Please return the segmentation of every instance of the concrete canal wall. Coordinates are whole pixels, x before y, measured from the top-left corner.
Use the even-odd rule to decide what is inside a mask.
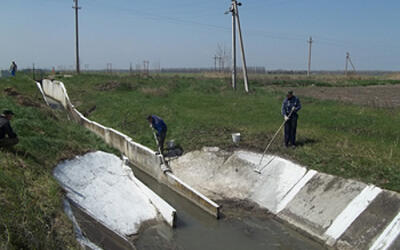
[[[188,153],[171,163],[171,168],[176,175],[210,197],[216,199],[248,199],[269,210],[284,222],[288,223],[330,247],[340,249],[400,249],[400,195],[394,192],[383,190],[373,185],[368,185],[358,181],[345,179],[311,170],[276,156],[267,155],[260,166],[266,166],[260,175],[253,170],[260,167],[259,162],[261,154],[244,151],[226,152],[217,148],[202,148],[204,149]]]

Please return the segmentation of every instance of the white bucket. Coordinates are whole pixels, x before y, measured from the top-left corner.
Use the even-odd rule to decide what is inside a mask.
[[[167,146],[169,149],[173,149],[175,146],[175,140],[170,140],[168,141],[167,142]]]
[[[240,140],[240,138],[241,134],[239,133],[235,133],[233,134],[232,135],[232,139],[235,144],[239,144]]]

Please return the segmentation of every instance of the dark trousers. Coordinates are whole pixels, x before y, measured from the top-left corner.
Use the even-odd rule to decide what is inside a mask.
[[[284,131],[285,137],[285,146],[288,146],[290,142],[291,145],[296,145],[296,137],[297,121],[298,117],[297,116],[293,116],[285,123],[285,127]]]
[[[8,148],[12,147],[17,144],[18,144],[19,141],[18,138],[2,138],[4,139],[0,139],[0,147]]]
[[[161,152],[159,153],[163,153],[164,148],[164,144],[166,136],[167,130],[162,130],[158,135],[157,133],[157,137],[159,144],[160,150]]]

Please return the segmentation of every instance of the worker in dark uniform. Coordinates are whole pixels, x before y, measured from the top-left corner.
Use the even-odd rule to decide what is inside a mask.
[[[150,123],[151,127],[155,129],[157,133],[156,133],[161,153],[162,154],[163,153],[164,145],[165,140],[167,131],[167,126],[163,120],[159,117],[155,115],[149,115],[147,118],[148,122]]]
[[[287,96],[283,102],[282,107],[281,113],[284,118],[285,122],[284,137],[284,142],[286,147],[288,147],[290,143],[293,148],[297,147],[296,146],[296,136],[297,124],[298,116],[297,112],[301,109],[301,105],[300,101],[297,97],[293,95],[293,91],[288,91]]]
[[[11,119],[12,120],[14,113],[10,110],[5,110],[0,116],[0,147],[7,148],[9,148],[15,145],[19,142],[17,135],[13,130],[10,124]]]

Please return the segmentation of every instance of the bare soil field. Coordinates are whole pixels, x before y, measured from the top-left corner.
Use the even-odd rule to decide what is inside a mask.
[[[271,87],[275,90],[280,90],[287,91],[291,88],[295,93],[295,95],[300,96],[312,97],[317,99],[328,100],[332,100],[355,104],[364,105],[372,107],[389,108],[395,108],[400,107],[400,85],[379,85],[375,86],[370,86],[362,87],[364,86],[348,87],[318,87],[314,86],[306,87],[283,87],[285,88],[277,87]]]

